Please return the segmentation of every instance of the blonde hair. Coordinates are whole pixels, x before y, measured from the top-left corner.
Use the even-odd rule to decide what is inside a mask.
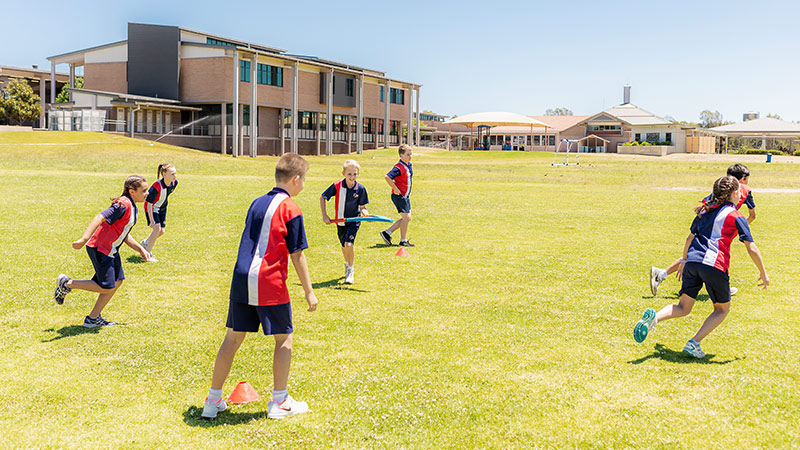
[[[166,173],[167,169],[174,168],[174,165],[170,163],[161,163],[163,164],[159,164],[157,171],[157,176],[158,178],[162,178],[164,173]]]
[[[357,169],[360,173],[360,166],[358,162],[354,160],[350,159],[343,162],[343,170],[347,169],[349,167],[353,167]]]
[[[309,166],[306,160],[297,154],[288,153],[283,155],[276,164],[275,171],[275,179],[277,183],[287,182],[295,176],[304,177],[309,167]]]

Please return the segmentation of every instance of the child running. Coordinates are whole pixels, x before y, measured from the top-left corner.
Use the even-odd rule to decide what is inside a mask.
[[[359,184],[356,180],[360,172],[360,165],[354,160],[348,160],[343,163],[342,174],[345,178],[329,186],[322,194],[320,198],[320,204],[323,221],[329,225],[331,221],[327,213],[327,201],[335,196],[335,219],[339,219],[369,215],[366,206],[369,202],[366,189],[363,185]],[[360,222],[337,222],[337,231],[345,262],[345,284],[354,284],[354,241],[360,226]]]
[[[291,198],[302,191],[309,164],[297,154],[286,154],[279,159],[275,169],[276,187],[252,202],[248,211],[239,247],[231,285],[226,335],[216,357],[210,391],[204,405],[202,418],[213,419],[228,406],[222,398],[222,389],[230,371],[236,353],[248,332],[258,332],[260,324],[265,335],[273,335],[275,342],[273,358],[273,387],[272,400],[268,404],[268,417],[278,419],[308,411],[308,403],[295,401],[288,393],[287,386],[291,359],[293,335],[292,311],[286,281],[290,257],[304,291],[309,311],[315,311],[318,301],[313,291],[303,250],[308,248],[301,210]]]
[[[152,233],[140,243],[150,254],[150,263],[159,261],[153,256],[152,251],[157,238],[164,234],[165,230],[168,200],[169,195],[173,192],[178,183],[176,176],[176,169],[172,164],[166,163],[158,165],[157,174],[159,178],[150,188],[145,203],[145,214],[148,226],[152,227]]]
[[[412,149],[409,145],[401,144],[398,149],[400,160],[385,176],[386,181],[392,189],[391,199],[401,217],[387,230],[380,232],[380,236],[387,245],[392,245],[391,240],[391,234],[399,227],[402,235],[398,245],[402,247],[414,247],[414,245],[407,240],[407,232],[409,223],[411,220],[411,204],[409,196],[411,191],[413,170],[411,165]]]
[[[732,176],[724,176],[715,181],[711,199],[696,209],[697,215],[691,225],[678,272],[683,275],[679,304],[666,306],[657,313],[653,308],[648,308],[634,328],[634,339],[638,342],[642,342],[658,323],[672,318],[686,316],[691,312],[699,291],[704,284],[715,308],[694,336],[686,344],[683,351],[696,358],[703,358],[705,354],[700,347],[700,342],[724,320],[730,309],[730,291],[728,270],[730,259],[730,245],[737,234],[746,247],[749,254],[760,273],[758,285],[766,289],[770,284],[760,252],[753,240],[747,220],[737,211],[735,204],[740,196],[738,180]]]
[[[750,173],[749,169],[743,164],[734,164],[727,169],[727,175],[735,177],[739,183],[739,189],[740,195],[737,199],[736,204],[736,209],[739,210],[741,206],[746,204],[749,211],[749,215],[747,219],[749,225],[756,219],[755,205],[752,194],[751,189],[748,184]],[[679,258],[665,269],[658,268],[654,266],[650,268],[650,285],[653,296],[656,296],[659,285],[671,274],[676,272],[680,278],[680,272],[677,272],[682,259]],[[708,204],[712,199],[712,193],[701,201]],[[731,296],[738,292],[737,288],[731,286]]]
[[[100,316],[102,311],[125,279],[119,254],[119,248],[123,242],[138,252],[146,262],[149,258],[149,253],[129,234],[137,219],[137,203],[144,201],[147,191],[147,183],[143,177],[132,175],[125,180],[123,194],[118,198],[114,199],[110,207],[95,216],[80,239],[72,243],[72,247],[77,250],[86,245],[87,252],[95,270],[95,274],[91,280],[74,280],[63,274],[57,276],[57,286],[54,292],[54,298],[57,304],[63,304],[66,295],[75,289],[97,292],[98,297],[94,307],[84,320],[83,327],[90,328],[116,325]]]

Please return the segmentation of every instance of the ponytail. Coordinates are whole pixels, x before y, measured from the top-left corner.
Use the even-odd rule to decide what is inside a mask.
[[[158,165],[157,172],[157,179],[158,179],[162,178],[162,174],[167,170],[174,167],[171,163],[163,163]]]
[[[731,195],[735,192],[739,190],[739,181],[733,176],[728,175],[720,178],[714,182],[712,194],[710,200],[702,199],[702,205],[695,208],[695,212],[698,216],[710,210],[718,207],[729,201]]]
[[[135,189],[139,188],[142,184],[146,184],[146,178],[136,175],[131,175],[125,180],[124,185],[123,193],[120,197],[124,196],[131,200],[132,200],[129,191],[131,189]],[[112,202],[117,203],[117,199],[111,198]]]

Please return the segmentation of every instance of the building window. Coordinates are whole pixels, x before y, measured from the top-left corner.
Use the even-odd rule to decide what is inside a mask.
[[[240,60],[240,81],[246,82],[250,82],[250,61],[244,60]]]
[[[349,97],[353,97],[354,95],[354,80],[352,79],[346,79],[346,88],[345,95]]]
[[[635,133],[635,139],[633,139],[637,142],[641,142],[641,133]]]
[[[647,142],[658,142],[660,139],[660,133],[648,133],[650,132],[646,133],[646,138]]]
[[[282,87],[282,68],[260,63],[257,66],[257,83],[260,84]]]
[[[236,45],[232,43],[219,40],[211,38],[207,38],[207,44],[216,45],[231,46],[235,47]]]
[[[669,145],[672,145],[672,133],[670,132],[666,133],[665,134],[665,141],[669,143]]]
[[[385,86],[381,85],[380,88],[380,102],[384,102],[385,100]]]
[[[317,113],[300,111],[298,113],[298,129],[307,130],[316,130]]]
[[[404,92],[402,89],[390,88],[390,103],[402,105],[404,104]]]
[[[551,146],[555,146],[556,144],[556,138],[554,135],[550,135],[549,137],[548,135],[548,145]]]

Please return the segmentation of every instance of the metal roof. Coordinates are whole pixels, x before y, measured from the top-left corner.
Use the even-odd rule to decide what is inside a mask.
[[[793,133],[797,134],[800,133],[800,124],[772,118],[763,118],[746,121],[741,123],[732,124],[711,128],[711,130],[729,134],[733,133],[740,134],[744,133],[757,134],[766,134],[781,133],[786,134]]]

